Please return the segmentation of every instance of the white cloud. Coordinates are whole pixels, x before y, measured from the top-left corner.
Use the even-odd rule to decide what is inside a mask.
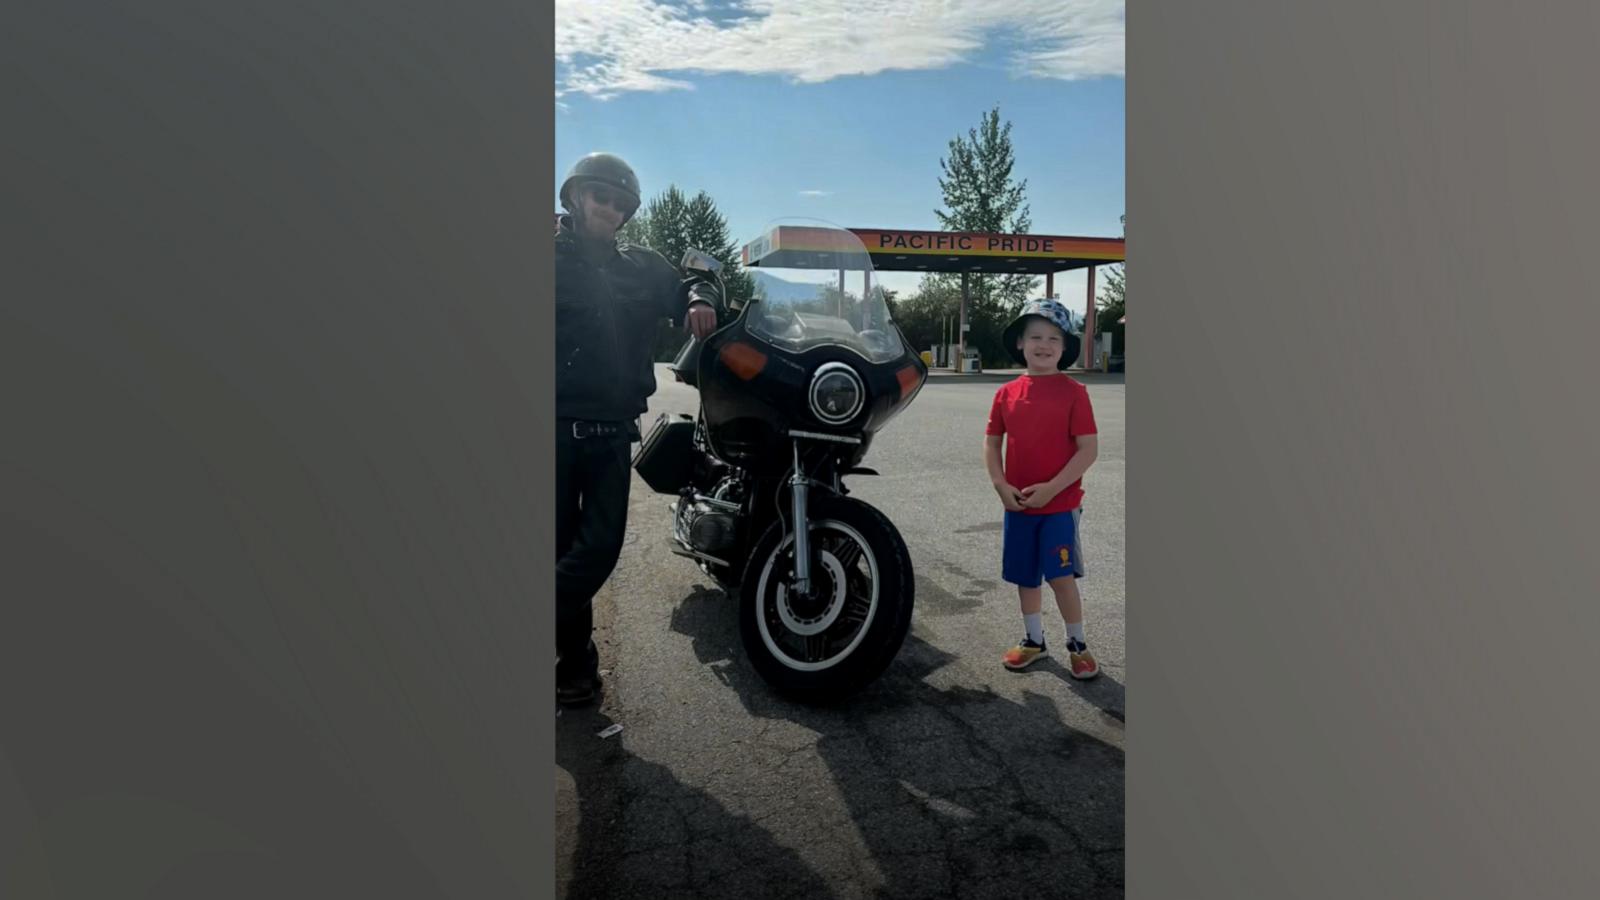
[[[1009,61],[1014,76],[1071,79],[1125,74],[1125,17],[1123,0],[885,0],[872,5],[848,0],[811,0],[803,5],[786,0],[731,0],[719,20],[708,16],[711,4],[701,0],[675,4],[648,0],[556,0],[556,44],[558,92],[586,94],[602,100],[623,92],[692,89],[688,75],[731,73],[778,76],[805,83],[898,70],[938,69],[973,59],[991,40],[1017,46]]]
[[[835,192],[831,191],[810,189],[811,190],[803,190],[798,193],[802,196],[811,197],[821,197],[830,196]]]

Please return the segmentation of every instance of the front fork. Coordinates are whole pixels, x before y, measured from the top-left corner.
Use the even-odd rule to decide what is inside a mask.
[[[810,593],[809,550],[809,530],[807,516],[807,503],[810,480],[805,476],[801,466],[800,443],[796,440],[793,446],[794,470],[790,480],[795,554],[794,591],[803,596]]]

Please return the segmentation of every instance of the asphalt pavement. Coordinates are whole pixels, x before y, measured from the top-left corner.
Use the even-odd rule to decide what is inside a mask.
[[[1085,375],[1100,429],[1100,457],[1085,479],[1086,628],[1103,673],[1093,682],[1075,682],[1055,659],[1016,674],[1001,667],[1000,654],[1022,634],[1016,595],[999,577],[1001,507],[986,479],[981,456],[983,424],[1001,375],[936,377],[876,441],[865,463],[883,473],[850,480],[853,495],[880,508],[903,532],[917,571],[913,634],[884,676],[842,707],[823,710],[796,705],[771,694],[741,653],[735,606],[690,561],[670,553],[668,497],[653,494],[635,476],[626,545],[616,573],[595,602],[606,692],[601,705],[557,717],[557,881],[562,897],[596,897],[1119,897],[1123,894],[1125,611],[1124,505],[1125,389],[1120,375]],[[652,412],[693,412],[696,397],[660,367]],[[1062,621],[1046,596],[1046,638],[1059,643]]]

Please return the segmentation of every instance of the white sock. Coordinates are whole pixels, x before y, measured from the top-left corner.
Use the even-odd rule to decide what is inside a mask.
[[[1042,613],[1035,613],[1037,614],[1024,615],[1025,625],[1028,639],[1039,644],[1043,644],[1042,617]]]
[[[1083,623],[1079,622],[1077,623],[1066,623],[1065,629],[1070,641],[1074,641],[1080,644],[1086,645],[1086,640]]]

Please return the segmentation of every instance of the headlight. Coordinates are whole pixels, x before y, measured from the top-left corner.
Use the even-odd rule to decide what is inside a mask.
[[[831,425],[841,425],[853,419],[863,406],[865,399],[864,385],[855,370],[847,364],[832,361],[820,367],[813,376],[809,393],[810,408],[821,421]]]

